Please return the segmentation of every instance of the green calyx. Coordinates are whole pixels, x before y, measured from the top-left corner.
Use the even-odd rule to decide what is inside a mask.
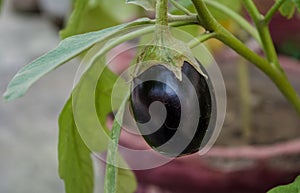
[[[177,78],[181,81],[182,79],[182,74],[181,70],[183,65],[185,61],[194,67],[199,73],[205,77],[207,77],[202,71],[199,66],[190,49],[187,44],[173,37],[168,26],[156,26],[156,31],[154,35],[154,38],[151,43],[146,46],[138,56],[136,66],[133,73],[133,77],[139,76],[140,74],[144,72],[151,67],[157,65],[162,65],[174,73]]]
[[[187,44],[173,37],[170,31],[168,24],[168,0],[156,0],[156,21],[154,37],[153,41],[143,49],[143,50],[138,56],[137,63],[135,69],[133,73],[133,78],[136,77],[151,67],[157,65],[163,65],[168,69],[173,72],[177,79],[182,80],[182,67],[185,61],[194,67],[199,73],[207,78],[207,76],[201,71],[200,67],[197,62]]]

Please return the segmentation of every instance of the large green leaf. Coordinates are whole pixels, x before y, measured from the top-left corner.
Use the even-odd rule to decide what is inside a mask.
[[[66,39],[62,41],[56,48],[35,60],[31,63],[22,68],[15,76],[9,84],[7,90],[4,94],[4,98],[6,101],[10,100],[15,99],[22,96],[26,93],[30,86],[40,78],[49,72],[53,70],[62,64],[73,58],[84,51],[88,49],[98,42],[102,42],[107,40],[123,30],[127,27],[139,25],[148,23],[151,21],[147,18],[142,18],[132,22],[126,23],[99,31],[73,36]]]
[[[128,20],[138,14],[139,8],[132,6],[124,6],[124,0],[75,0],[74,7],[73,11],[69,18],[66,28],[61,31],[60,34],[63,39],[70,36],[85,33],[102,29],[116,25]]]
[[[118,76],[111,72],[105,65],[105,61],[97,59],[92,65],[84,74],[81,78],[79,83],[73,91],[72,95],[73,99],[73,108],[75,120],[78,128],[80,132],[79,132],[89,148],[93,151],[98,152],[102,152],[107,149],[107,147],[109,140],[109,131],[106,126],[106,120],[109,113],[114,111],[119,105],[123,98],[116,98],[112,99],[112,93],[113,88],[116,83]],[[114,100],[115,104],[114,109],[112,106],[112,100]],[[122,93],[117,93],[121,96],[122,96]],[[118,90],[121,92],[123,90]]]
[[[145,16],[143,8],[139,7],[140,6],[128,5],[128,4],[126,5],[124,0],[97,0],[95,1],[99,1],[102,7],[103,5],[104,9],[109,10],[112,16],[113,17],[120,22],[128,21],[128,20],[132,18],[136,18],[140,17]],[[112,8],[113,6],[113,10],[112,12]]]
[[[114,110],[111,104],[111,97],[114,84],[116,84],[118,76],[113,73],[98,59],[84,74],[81,78],[80,81],[74,90],[72,96],[68,101],[63,110],[60,116],[59,123],[60,128],[59,143],[59,170],[61,178],[64,179],[67,193],[89,193],[93,192],[93,174],[91,158],[90,157],[91,149],[100,152],[104,151],[107,147],[107,133],[108,131],[105,126],[107,114]],[[97,110],[97,115],[102,126],[100,131],[92,125],[89,125],[85,128],[78,128],[77,116],[75,116],[78,110],[82,110],[81,102],[86,105],[85,101],[90,99],[91,94],[95,95],[95,103],[92,102],[95,106]],[[132,193],[136,188],[136,182],[134,174],[129,170],[118,168],[113,168],[116,172],[115,181],[116,193]],[[83,109],[84,116],[81,116],[82,121],[89,122],[93,114],[87,113]],[[90,90],[94,81],[97,81],[96,89],[95,92],[91,93]],[[127,167],[125,162],[118,154],[118,161],[122,164],[120,165]],[[118,108],[118,104],[122,101],[121,97],[116,99],[117,100],[115,108]],[[117,89],[117,94],[121,96],[124,91]]]
[[[129,4],[134,4],[144,8],[145,10],[150,11],[155,11],[155,8],[156,0],[126,0],[126,3]]]
[[[285,185],[279,186],[274,188],[267,192],[270,193],[299,193],[300,191],[300,176],[298,176],[293,183],[287,184],[289,185]]]
[[[76,0],[75,3],[73,11],[68,21],[66,28],[60,32],[61,39],[65,39],[67,37],[79,34],[85,33],[102,29],[116,25],[120,23],[116,19],[112,17],[111,10],[104,9],[106,8],[102,6],[101,7],[100,1],[96,1],[92,3],[88,0]]]
[[[102,73],[100,77],[101,81],[98,82],[96,89],[95,105],[97,113],[97,115],[100,121],[104,126],[107,118],[107,114],[116,110],[112,105],[112,92],[113,88],[116,83],[118,78],[116,74],[105,68],[104,73]],[[120,92],[120,98],[118,98],[114,101],[117,107],[121,104],[123,94],[121,94],[125,92],[121,87],[121,90],[117,90]]]
[[[59,171],[60,177],[64,180],[65,184],[66,193],[93,193],[94,178],[91,155],[90,151],[82,140],[78,132],[76,125],[74,121],[72,103],[72,97],[67,102],[60,115],[59,122],[59,142],[58,147],[59,167]]]

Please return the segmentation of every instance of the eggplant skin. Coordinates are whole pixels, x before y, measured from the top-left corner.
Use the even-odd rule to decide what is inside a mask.
[[[181,81],[176,78],[174,74],[164,66],[159,64],[151,67],[141,74],[133,79],[130,101],[131,101],[131,109],[138,126],[138,128],[146,142],[155,150],[169,157],[178,157],[198,152],[209,125],[212,114],[212,106],[215,105],[213,89],[209,78],[207,79],[196,71],[194,67],[187,62],[184,62],[182,69],[182,74],[186,76],[190,82],[189,85],[194,87],[199,106],[200,114],[197,118],[198,120],[198,124],[192,128],[189,124],[179,127],[182,115],[182,109],[180,101],[190,101],[191,95],[187,87],[184,79]],[[165,119],[159,128],[150,128],[143,125],[150,121],[155,123],[158,116],[151,116],[149,112],[149,108],[152,103],[157,101],[164,105],[166,113]],[[187,103],[188,107],[184,114],[190,115],[195,113],[195,104]],[[171,139],[176,135],[180,137],[175,140]],[[202,70],[206,72],[202,65],[198,62]],[[186,136],[190,133],[193,133],[193,136]]]

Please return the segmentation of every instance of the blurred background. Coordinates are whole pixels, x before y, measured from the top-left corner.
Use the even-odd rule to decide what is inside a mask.
[[[1,97],[0,102],[0,193],[35,193],[42,192],[47,193],[60,192],[64,192],[63,182],[58,178],[57,151],[57,144],[58,132],[57,119],[60,111],[71,90],[73,78],[76,68],[76,63],[72,63],[64,66],[58,70],[53,72],[34,85],[28,94],[22,98],[12,102],[4,103]],[[39,56],[53,48],[59,43],[58,28],[52,18],[48,15],[39,11],[36,6],[36,1],[27,1],[5,0],[1,11],[0,22],[0,95],[2,96],[9,82],[17,71],[23,66]],[[53,10],[58,10],[66,3],[63,13],[67,15],[69,7],[67,1],[56,1],[50,0],[46,6],[50,7],[60,5]]]
[[[300,172],[300,144],[299,140],[300,132],[300,121],[299,116],[267,77],[253,66],[244,61],[233,52],[216,41],[210,41],[208,45],[215,54],[216,59],[219,64],[225,80],[228,100],[228,107],[224,126],[216,144],[216,148],[202,158],[189,157],[177,160],[164,167],[151,170],[136,172],[139,183],[138,193],[180,192],[203,192],[207,193],[228,192],[259,193],[277,185],[291,182]],[[73,80],[79,61],[73,60],[38,81],[23,98],[7,103],[0,99],[0,193],[42,193],[64,192],[63,182],[59,179],[57,160],[57,144],[58,132],[57,119],[60,111],[69,95],[73,85]],[[0,22],[0,95],[4,93],[7,85],[17,71],[23,66],[56,46],[60,42],[59,31],[64,25],[66,16],[70,15],[72,6],[70,0],[5,0],[1,11]],[[296,90],[300,92],[300,34],[300,18],[298,14],[289,21],[276,14],[277,19],[273,21],[271,28],[276,47],[280,54],[280,60]],[[67,36],[113,25],[146,13],[139,9],[134,9],[130,5],[127,11],[123,9],[123,0],[113,0],[124,13],[127,17],[122,17],[123,13],[117,11],[117,16],[109,17],[105,11],[94,13],[86,18],[90,23],[82,26],[76,31],[65,31],[62,36]],[[244,40],[251,47],[260,53],[258,46],[236,26],[229,19],[220,22]],[[104,14],[108,23],[90,20],[99,13]],[[258,4],[262,11],[274,1],[265,1]],[[275,179],[260,183],[261,179],[266,177]],[[185,28],[188,32],[195,33],[195,28]],[[106,1],[105,7],[111,7],[110,1]],[[255,148],[261,145],[272,149]],[[268,155],[271,150],[280,153]],[[289,152],[291,155],[283,155],[282,152]],[[285,142],[290,146],[279,146]],[[243,150],[244,146],[252,148]],[[196,29],[197,34],[202,30]]]

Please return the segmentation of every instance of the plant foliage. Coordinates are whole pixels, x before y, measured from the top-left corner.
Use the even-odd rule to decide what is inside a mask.
[[[269,191],[267,192],[270,193],[299,193],[300,191],[300,176],[298,176],[295,180],[295,181],[287,185],[284,185],[276,187]]]

